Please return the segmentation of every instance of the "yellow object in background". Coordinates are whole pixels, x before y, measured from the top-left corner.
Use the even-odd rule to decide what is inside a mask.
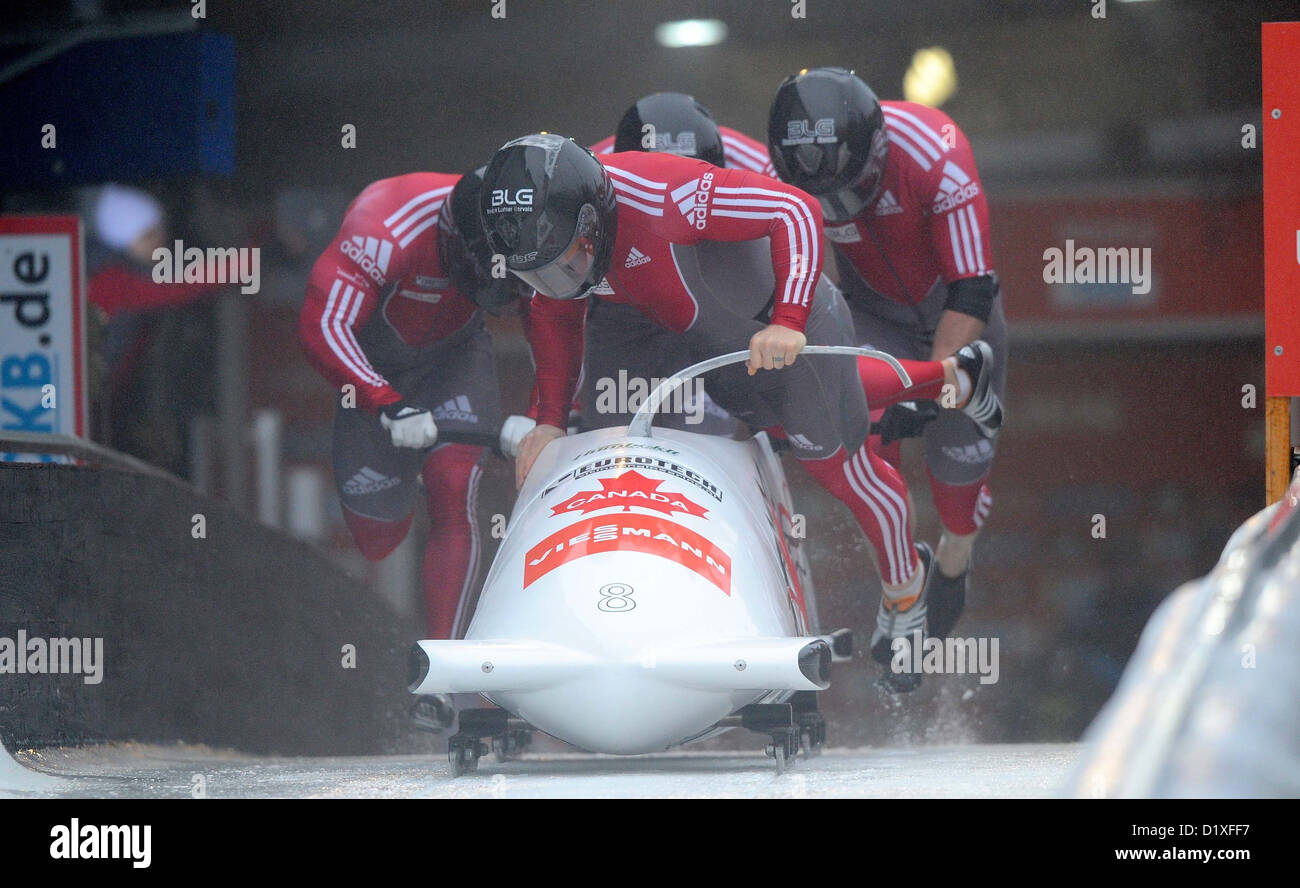
[[[905,98],[910,101],[938,108],[953,95],[958,85],[954,61],[951,54],[941,47],[931,47],[919,50],[914,54],[911,65],[905,75],[903,85]]]

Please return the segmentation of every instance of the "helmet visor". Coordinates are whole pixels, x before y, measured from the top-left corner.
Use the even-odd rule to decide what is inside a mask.
[[[515,275],[544,296],[563,300],[581,298],[599,284],[599,280],[592,280],[597,253],[598,215],[595,207],[586,203],[580,212],[574,235],[568,246],[552,261],[540,267],[527,270],[510,270]]]
[[[824,219],[833,222],[847,222],[859,215],[876,200],[883,178],[888,146],[887,137],[883,127],[873,135],[870,155],[857,177],[848,187],[817,195],[823,209]]]
[[[870,201],[870,195],[864,195],[860,188],[846,188],[827,194],[817,196],[823,210],[823,216],[827,221],[840,223],[849,221],[861,214]]]

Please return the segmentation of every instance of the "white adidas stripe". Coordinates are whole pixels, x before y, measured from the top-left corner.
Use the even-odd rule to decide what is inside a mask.
[[[991,497],[985,492],[982,491],[977,501],[974,517],[974,522],[977,528],[982,527],[988,516],[991,504]]]
[[[477,519],[477,494],[481,471],[477,464],[472,467],[466,500],[466,508],[471,534],[471,544],[470,555],[459,599],[453,621],[451,638],[456,639],[462,638],[466,628],[463,624],[469,593],[478,575],[480,564],[480,540]]]
[[[860,449],[844,463],[844,472],[854,491],[868,506],[876,518],[880,529],[887,565],[887,577],[890,585],[899,585],[905,581],[904,572],[911,564],[904,554],[905,538],[902,532],[901,522],[907,516],[904,509],[895,510],[896,498],[888,488],[883,489],[890,497],[880,496],[879,479],[868,469],[864,472],[861,458],[862,454]]]
[[[900,567],[894,585],[905,582],[912,576],[913,553],[907,544],[908,514],[906,501],[878,477],[864,451],[860,449],[855,455],[858,471],[865,474],[865,479],[871,479],[866,488],[884,502],[891,504],[897,511],[897,519],[893,527],[895,543]],[[890,515],[895,514],[891,508]]]
[[[890,119],[887,124],[890,133],[901,137],[905,137],[917,148],[929,157],[931,161],[938,161],[942,155],[924,137],[906,122],[895,119]]]
[[[765,151],[762,152],[732,137],[723,135],[724,152],[729,167],[739,167],[766,174],[771,167],[770,158]]]
[[[718,206],[761,206],[777,209],[787,228],[792,262],[798,257],[806,257],[807,269],[787,277],[781,302],[802,305],[809,305],[817,277],[811,271],[820,268],[820,236],[812,210],[805,202],[787,192],[750,186],[746,187],[720,187],[715,190],[714,213],[720,215],[731,215],[727,210],[719,210]],[[737,195],[733,199],[725,195]]]
[[[437,223],[444,201],[439,200],[415,213],[410,214],[393,232],[395,237],[400,237],[399,245],[404,249],[421,233]],[[414,224],[415,227],[407,229]]]
[[[987,265],[984,256],[981,233],[974,207],[969,205],[965,208],[965,212],[968,216],[974,243],[974,249],[977,265],[977,270],[980,275],[987,274]]]
[[[662,203],[665,198],[663,192],[657,193],[637,188],[626,183],[612,180],[616,191],[621,194],[625,194],[651,202],[657,202]]]
[[[390,229],[416,207],[428,201],[445,195],[452,190],[452,186],[446,186],[427,191],[414,197],[386,219],[384,225]]]
[[[344,327],[344,316],[350,314],[346,321],[349,326],[353,321],[362,301],[361,294],[352,286],[337,278],[333,283],[321,321],[321,330],[326,343],[339,360],[358,377],[373,385],[382,386],[387,382],[375,372],[364,357],[351,332],[350,326]],[[355,296],[356,307],[350,306]]]
[[[903,125],[903,120],[915,127],[919,136],[927,137],[940,154],[947,153],[949,148],[946,142],[927,124],[914,114],[896,107],[882,106],[883,113],[892,119],[891,124]]]
[[[413,229],[399,241],[399,245],[404,249],[417,237],[425,231],[437,224],[439,220],[440,214],[436,212],[432,216]]]
[[[646,187],[661,190],[666,190],[667,186],[667,182],[657,182],[634,174],[611,165],[605,164],[604,169],[611,174],[630,180]]]
[[[958,225],[962,238],[962,244],[968,267],[973,271],[977,269],[977,266],[973,250],[966,214],[960,211],[955,214],[958,220]]]
[[[437,214],[445,200],[440,198],[422,206],[416,210],[406,215],[399,225],[393,226],[390,230],[395,237],[400,237],[411,227],[432,214]]]
[[[956,268],[959,274],[966,275],[967,271],[959,238],[956,221],[956,214],[948,214],[948,224],[950,236],[950,245],[954,259]]]
[[[662,207],[653,207],[625,197],[621,193],[617,193],[615,198],[617,203],[626,205],[652,216],[663,216],[664,212]]]
[[[386,380],[374,370],[355,338],[354,327],[356,320],[364,301],[364,294],[361,290],[348,287],[352,291],[351,307],[347,314],[346,323],[342,324],[336,323],[335,327],[348,347],[352,350],[358,361],[375,385],[382,386],[387,384]]]
[[[343,344],[339,343],[333,333],[333,328],[336,321],[336,314],[340,305],[340,295],[346,285],[340,280],[336,279],[332,285],[325,309],[322,313],[320,323],[322,336],[327,345],[339,360],[353,373],[363,378],[367,378],[366,374],[356,365],[352,355]],[[345,297],[350,296],[352,288],[347,284],[347,290],[342,293]]]
[[[924,170],[928,172],[931,168],[931,163],[912,143],[901,134],[890,128],[888,135],[890,143],[896,145],[910,155],[917,164]]]
[[[963,186],[971,182],[971,178],[960,167],[951,161],[946,161],[944,169],[944,175]]]
[[[796,235],[796,228],[802,231],[802,223],[797,221],[789,212],[778,204],[750,204],[757,206],[765,206],[777,209],[776,215],[785,222],[787,229],[787,240],[793,265],[794,257],[802,255],[798,250],[798,244],[802,242]],[[796,273],[792,273],[786,280],[782,293],[781,303],[807,304],[808,295],[806,291],[805,281],[797,279]],[[715,200],[712,215],[719,217],[771,220],[774,215],[770,212],[749,212],[721,209],[717,208],[725,201]],[[816,260],[815,252],[810,259],[809,268],[816,267],[810,263]],[[797,290],[792,291],[792,286],[797,286]]]
[[[866,503],[876,519],[884,545],[884,555],[887,563],[882,566],[882,576],[887,576],[891,585],[897,585],[898,567],[893,547],[890,542],[891,532],[891,523],[884,515],[874,501],[866,493],[862,488],[855,475],[850,459],[844,462],[842,469],[855,494]]]

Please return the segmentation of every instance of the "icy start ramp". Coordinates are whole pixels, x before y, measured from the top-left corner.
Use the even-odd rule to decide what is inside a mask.
[[[225,755],[195,747],[167,747],[128,745],[47,750],[18,756],[46,774],[61,778],[40,794],[85,797],[189,797],[199,791],[211,798],[317,797],[322,798],[528,798],[532,797],[665,798],[932,798],[1047,797],[1059,794],[1064,778],[1077,759],[1079,748],[1071,744],[933,746],[897,749],[838,749],[804,761],[778,777],[763,754],[687,751],[635,757],[564,754],[531,755],[505,763],[485,762],[479,772],[452,779],[445,756],[402,756],[326,758],[271,758]]]

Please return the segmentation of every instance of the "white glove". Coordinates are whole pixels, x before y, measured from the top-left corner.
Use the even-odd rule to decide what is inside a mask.
[[[438,432],[436,424],[429,410],[424,408],[412,406],[400,401],[382,408],[380,414],[381,425],[390,432],[393,446],[421,449],[431,447],[436,442]]]
[[[512,415],[506,419],[501,428],[500,437],[500,445],[502,453],[508,457],[516,457],[518,453],[518,446],[523,437],[536,426],[536,421],[526,416]]]

